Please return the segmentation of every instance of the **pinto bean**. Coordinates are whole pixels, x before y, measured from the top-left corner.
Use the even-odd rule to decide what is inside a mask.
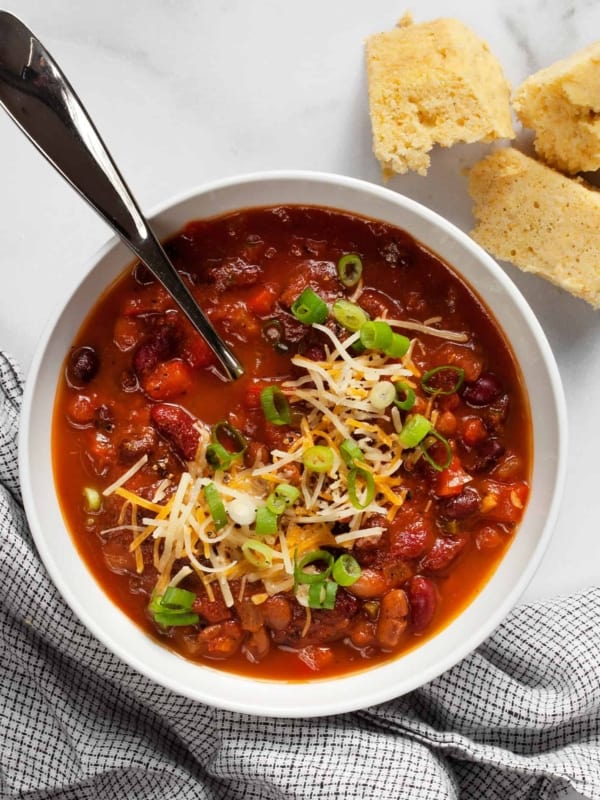
[[[407,619],[409,610],[407,597],[404,591],[400,589],[392,589],[383,596],[380,607],[380,612],[377,622],[375,635],[376,641],[380,648],[384,650],[392,650],[397,647],[407,626]]]
[[[210,659],[221,660],[229,658],[237,652],[241,645],[244,638],[244,633],[238,622],[231,620],[210,625],[202,630],[198,635],[198,642],[200,655]]]
[[[89,383],[96,375],[99,369],[100,361],[98,356],[94,348],[87,346],[83,346],[78,348],[71,353],[67,367],[67,380],[73,387],[80,388]]]
[[[271,641],[268,633],[262,625],[257,630],[250,633],[247,637],[244,643],[243,648],[244,653],[251,663],[257,663],[263,660],[269,654]]]
[[[355,620],[350,628],[349,637],[353,645],[358,648],[371,647],[376,644],[375,632],[376,628],[376,623],[360,615]]]
[[[292,613],[290,605],[287,599],[281,596],[273,596],[266,600],[261,607],[261,611],[266,627],[280,631],[285,630],[290,624],[292,620]]]
[[[390,589],[390,583],[381,570],[370,568],[365,568],[356,582],[347,588],[348,592],[361,599],[369,599],[381,596]]]
[[[436,611],[437,603],[437,593],[434,583],[427,577],[420,575],[416,575],[409,582],[407,591],[410,608],[410,613],[413,632],[420,633],[424,631],[430,624]]]
[[[120,462],[125,464],[135,462],[143,455],[152,453],[156,447],[157,443],[157,434],[153,427],[145,426],[136,435],[125,438],[118,445],[119,458]]]

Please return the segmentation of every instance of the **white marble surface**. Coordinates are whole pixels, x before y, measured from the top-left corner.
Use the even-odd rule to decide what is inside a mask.
[[[262,169],[303,168],[342,173],[380,183],[379,167],[372,156],[362,41],[368,34],[391,27],[406,8],[393,0],[304,0],[295,4],[274,0],[108,0],[98,3],[63,0],[6,0],[4,8],[21,17],[54,54],[94,117],[100,131],[145,210],[208,179]],[[109,236],[108,229],[43,160],[4,114],[0,114],[0,247],[3,288],[0,292],[0,346],[15,355],[25,372],[47,317],[80,277],[83,265]],[[598,521],[600,513],[597,406],[600,387],[600,313],[544,282],[505,266],[537,314],[553,349],[564,381],[571,422],[568,479],[559,522],[544,561],[526,593],[526,599],[544,598],[577,590],[598,582]],[[454,0],[422,0],[411,7],[417,21],[446,15],[460,18],[487,40],[514,85],[539,68],[591,42],[600,31],[600,4],[595,0]],[[435,208],[468,232],[472,222],[463,169],[479,157],[486,147],[463,146],[435,153],[428,177],[410,175],[394,179],[389,186]]]

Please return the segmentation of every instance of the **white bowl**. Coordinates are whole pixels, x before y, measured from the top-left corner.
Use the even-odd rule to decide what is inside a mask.
[[[152,218],[159,236],[166,237],[178,231],[186,222],[247,207],[280,204],[309,204],[339,208],[393,224],[407,231],[457,269],[486,302],[511,342],[528,389],[533,422],[534,458],[531,495],[522,524],[496,572],[470,605],[448,626],[415,649],[393,661],[348,676],[302,683],[277,682],[234,675],[188,661],[155,643],[109,600],[81,559],[66,528],[54,489],[51,455],[51,425],[54,399],[62,361],[87,313],[102,292],[132,260],[128,249],[114,238],[83,269],[83,279],[48,326],[38,346],[26,384],[20,434],[20,472],[25,508],[39,552],[59,591],[89,630],[119,657],[152,680],[190,698],[223,708],[258,715],[304,717],[345,712],[389,700],[428,682],[469,654],[493,631],[515,603],[536,570],[550,538],[564,482],[566,454],[566,409],[557,367],[544,334],[528,304],[498,265],[470,238],[440,216],[417,203],[385,188],[345,177],[317,173],[283,172],[251,175],[215,182],[163,205]]]

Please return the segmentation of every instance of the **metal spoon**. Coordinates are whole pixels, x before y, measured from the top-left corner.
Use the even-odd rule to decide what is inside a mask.
[[[53,58],[29,29],[19,19],[6,12],[0,11],[0,103],[22,130],[66,180],[88,201],[162,284],[206,341],[231,380],[244,373],[241,364],[217,333],[176,271],[138,206],[82,104]]]

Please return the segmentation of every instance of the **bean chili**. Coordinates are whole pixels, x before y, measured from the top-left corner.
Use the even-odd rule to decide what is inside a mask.
[[[453,270],[403,231],[390,225],[325,208],[289,206],[239,211],[220,218],[191,222],[166,244],[170,256],[206,312],[246,367],[246,375],[234,384],[224,381],[208,347],[175,307],[169,295],[139,264],[129,270],[99,299],[73,343],[57,393],[53,429],[53,456],[57,490],[67,524],[85,562],[110,597],[148,634],[188,658],[235,672],[286,680],[348,673],[397,656],[437,632],[459,613],[488,580],[511,542],[526,505],[531,464],[531,427],[526,395],[511,349],[486,306]],[[193,517],[174,535],[174,509],[179,501]]]

